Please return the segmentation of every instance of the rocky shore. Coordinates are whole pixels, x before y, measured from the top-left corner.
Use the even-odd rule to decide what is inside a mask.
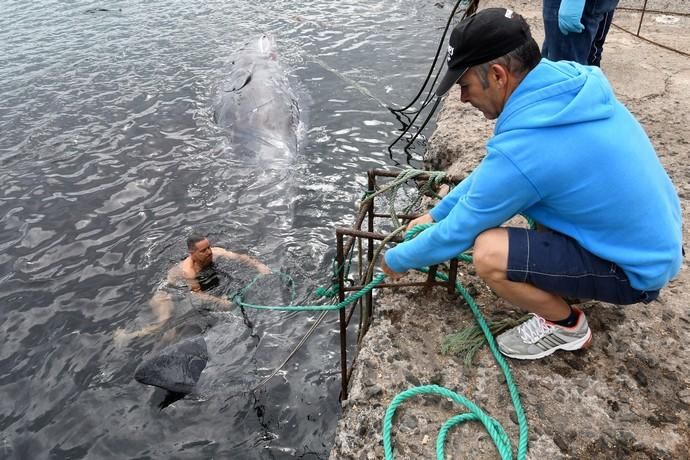
[[[594,335],[592,346],[586,351],[557,353],[540,361],[509,361],[529,425],[529,459],[689,459],[690,453],[690,274],[686,260],[680,273],[655,302],[624,307],[597,302],[583,304]],[[377,292],[374,319],[354,365],[349,399],[345,402],[330,459],[383,459],[382,424],[386,408],[397,394],[414,386],[438,383],[472,400],[502,424],[515,448],[519,429],[504,377],[486,346],[478,353],[470,367],[459,357],[441,354],[441,343],[448,334],[475,323],[465,301],[438,288],[428,293],[414,287]],[[613,27],[607,41],[602,66],[618,96],[645,127],[682,200],[685,248],[690,249],[690,131],[690,57],[656,46]],[[462,105],[454,88],[438,117],[438,127],[430,141],[429,164],[461,176],[469,173],[484,154],[484,145],[494,126],[472,107]],[[395,414],[393,433],[394,456],[400,459],[435,459],[435,441],[441,424],[463,409],[449,400],[433,395],[407,400]],[[468,422],[450,431],[446,445],[446,458],[496,459],[500,457],[481,424]],[[642,35],[690,54],[690,17],[647,12]],[[503,305],[473,273],[471,267],[463,265],[459,279],[474,295],[486,319],[518,318],[520,313]],[[542,40],[541,3],[522,0],[507,5],[526,17],[538,42]],[[620,10],[613,22],[636,31],[639,13]],[[658,9],[690,13],[684,0],[659,2]],[[482,1],[481,8],[507,4]]]

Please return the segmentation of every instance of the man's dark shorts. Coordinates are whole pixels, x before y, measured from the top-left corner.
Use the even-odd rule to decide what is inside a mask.
[[[632,287],[627,276],[621,268],[614,263],[601,259],[581,247],[574,239],[556,232],[532,230],[508,227],[509,241],[508,268],[507,276],[510,281],[529,283],[545,291],[565,297],[586,300],[598,300],[621,305],[631,304],[641,302],[648,303],[658,298],[659,290],[649,291],[640,291]]]

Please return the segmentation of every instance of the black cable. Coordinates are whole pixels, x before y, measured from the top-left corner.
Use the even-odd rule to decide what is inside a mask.
[[[419,111],[417,111],[414,117],[411,121],[409,125],[407,125],[400,135],[389,145],[388,150],[392,156],[392,148],[408,133],[410,129],[414,124],[421,112],[428,104],[425,100],[425,105],[422,106]],[[435,108],[438,104],[433,107]],[[420,132],[418,130],[417,134]]]
[[[433,72],[444,44],[445,44],[445,38],[453,18],[456,12],[463,0],[458,0],[448,19],[442,36],[437,49],[433,62],[422,86],[415,97],[413,99],[408,105],[400,109],[388,108],[393,112],[404,112],[417,102],[426,87],[429,80]],[[472,0],[468,6],[468,10],[472,5],[474,3],[478,3],[478,0]]]
[[[415,141],[419,135],[424,129],[432,117],[436,110],[441,100],[440,96],[439,98],[436,98],[436,101],[433,107],[427,117],[423,123],[412,138],[408,143],[404,149],[405,152],[409,154],[408,150],[412,145]]]
[[[387,147],[392,159],[392,152],[393,148],[403,137],[407,135],[417,119],[419,115],[429,104],[434,97],[434,88],[445,64],[445,60],[436,74],[426,97],[419,110],[413,111],[407,110],[416,103],[424,91],[436,67],[441,50],[445,42],[445,38],[449,29],[456,12],[463,0],[458,0],[449,17],[435,55],[433,62],[422,86],[417,94],[411,102],[406,106],[400,109],[388,108],[403,125],[403,129],[400,135]],[[409,154],[408,150],[412,144],[417,138],[433,115],[439,104],[441,98],[438,98],[431,112],[427,117],[422,126],[404,148],[405,152]],[[461,20],[475,13],[478,7],[479,0],[470,0],[461,18]],[[402,116],[407,119],[409,123],[403,122]],[[409,116],[414,114],[414,118],[410,120]]]

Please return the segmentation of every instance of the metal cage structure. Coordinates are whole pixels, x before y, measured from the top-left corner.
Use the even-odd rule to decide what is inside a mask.
[[[386,242],[403,242],[402,236],[393,236],[380,230],[382,220],[390,222],[393,217],[390,213],[377,211],[376,198],[363,202],[351,228],[336,228],[336,281],[338,288],[338,298],[341,303],[348,293],[359,291],[370,282],[373,275],[372,268],[378,253]],[[359,318],[358,343],[362,339],[369,326],[373,312],[373,292],[369,291],[348,309],[340,309],[339,314],[340,346],[341,350],[341,371],[342,383],[340,400],[348,400],[348,387],[352,366],[348,370],[347,341],[348,327],[355,312],[359,310],[360,314]],[[458,266],[458,260],[451,260],[449,264],[448,281],[437,281],[436,276],[438,265],[431,266],[424,282],[396,282],[387,280],[374,288],[380,288],[423,287],[429,289],[435,286],[445,287],[449,293],[454,293]],[[368,170],[368,195],[379,189],[379,181],[398,177],[402,171],[394,171],[378,169]],[[345,279],[350,265],[346,259],[348,254],[353,254],[356,243],[359,256],[357,279]],[[460,183],[460,178],[446,174],[439,183],[454,185]],[[396,217],[407,222],[420,216],[416,214],[397,214]],[[420,181],[428,181],[431,176],[428,172],[409,180]],[[363,270],[365,263],[369,270]]]

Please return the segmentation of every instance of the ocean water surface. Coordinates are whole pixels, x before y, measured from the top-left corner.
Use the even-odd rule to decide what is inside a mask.
[[[193,229],[208,234],[213,244],[250,255],[291,276],[296,284],[296,302],[314,302],[313,290],[328,283],[335,246],[335,226],[350,226],[365,185],[368,168],[415,164],[424,147],[421,141],[410,155],[387,149],[402,126],[385,105],[404,105],[414,97],[428,71],[452,5],[415,0],[329,0],[122,1],[90,2],[2,0],[0,8],[0,374],[0,459],[98,459],[102,458],[201,459],[327,458],[340,410],[339,344],[336,313],[329,314],[281,373],[256,392],[249,391],[282,362],[317,319],[319,314],[252,311],[219,314],[206,334],[211,359],[196,392],[160,410],[164,392],[133,380],[135,367],[166,338],[161,333],[122,343],[113,340],[116,329],[135,330],[153,319],[148,302],[174,264],[185,256],[184,240]],[[301,147],[293,156],[265,164],[238,155],[214,120],[214,105],[234,54],[249,40],[264,33],[274,35],[282,64],[299,100]],[[194,299],[182,292],[176,302],[177,316],[196,307]]]

